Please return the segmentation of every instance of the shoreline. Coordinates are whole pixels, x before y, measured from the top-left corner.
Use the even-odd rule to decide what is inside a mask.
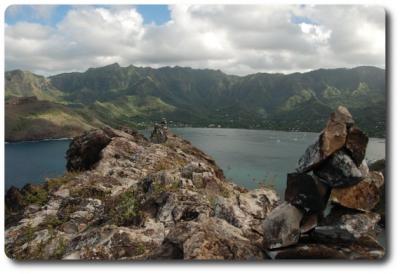
[[[279,132],[300,133],[310,133],[317,134],[320,132],[306,131],[300,131],[292,130],[288,131],[282,130],[267,129],[251,128],[241,128],[219,127],[221,128],[215,127],[199,127],[191,126],[189,127],[168,127],[171,129],[213,129],[218,130],[222,129],[235,130],[239,130],[260,131],[275,131]],[[9,141],[5,140],[5,144],[10,144],[31,143],[49,141],[56,141],[71,140],[74,138],[72,137],[61,137],[59,138],[54,138],[36,139],[32,139],[16,141]],[[381,139],[386,141],[387,137],[371,136],[370,139]],[[147,128],[139,129],[137,130],[138,132],[143,131],[147,131],[151,130],[151,126]]]
[[[60,141],[71,140],[74,138],[68,137],[62,137],[60,138],[50,138],[40,139],[30,140],[12,141],[5,141],[5,144],[14,144],[31,143],[43,142],[52,141]]]

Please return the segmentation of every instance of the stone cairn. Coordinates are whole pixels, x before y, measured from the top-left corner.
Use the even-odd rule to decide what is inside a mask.
[[[326,125],[316,142],[306,149],[305,153],[299,160],[296,172],[287,174],[287,185],[285,193],[285,201],[268,214],[263,224],[264,235],[263,242],[264,249],[268,252],[274,251],[277,258],[291,258],[291,254],[297,259],[301,253],[306,257],[323,257],[348,258],[346,251],[351,250],[364,254],[359,258],[382,258],[385,250],[379,244],[377,240],[379,229],[377,225],[380,219],[380,215],[373,212],[380,200],[381,189],[383,188],[384,178],[382,172],[370,171],[364,159],[368,142],[368,138],[365,133],[355,126],[352,116],[345,107],[339,106],[336,111],[332,113]],[[334,248],[328,249],[335,254],[326,255],[327,245]],[[333,206],[326,208],[330,199]]]
[[[150,138],[151,142],[159,144],[164,143],[167,141],[168,137],[167,138],[168,132],[167,121],[164,117],[160,123],[156,123],[154,124],[154,128],[151,134]]]

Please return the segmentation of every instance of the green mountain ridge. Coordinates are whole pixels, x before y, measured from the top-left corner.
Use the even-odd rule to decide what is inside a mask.
[[[85,124],[96,127],[100,124],[108,124],[112,126],[122,126],[145,127],[164,117],[171,121],[172,126],[182,126],[205,127],[211,125],[225,127],[309,131],[317,131],[324,126],[326,116],[339,105],[345,105],[353,113],[357,122],[370,136],[385,137],[386,90],[385,83],[385,70],[374,67],[365,66],[348,69],[344,68],[334,69],[320,69],[303,73],[282,74],[258,73],[245,76],[228,75],[218,70],[202,69],[195,69],[184,67],[167,67],[157,68],[128,66],[123,68],[116,63],[105,67],[91,68],[84,72],[63,73],[46,78],[29,72],[23,72],[19,70],[6,72],[6,102],[14,97],[33,96],[42,101],[50,101],[81,117]],[[6,136],[9,131],[7,109],[6,111]]]

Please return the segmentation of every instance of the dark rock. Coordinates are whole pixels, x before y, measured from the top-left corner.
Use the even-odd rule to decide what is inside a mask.
[[[25,205],[23,196],[20,190],[17,188],[13,186],[11,187],[10,187],[6,193],[5,198],[5,204],[8,209],[14,210],[18,210],[22,209]]]
[[[370,175],[357,184],[352,186],[339,188],[334,188],[331,193],[331,200],[336,203],[348,208],[357,209],[363,211],[370,211],[376,207],[380,200],[381,188],[383,187],[384,181],[383,175],[379,172],[372,171],[368,174]]]
[[[310,231],[315,228],[318,224],[319,215],[317,214],[306,214],[303,218],[301,222],[300,229],[302,234]]]
[[[385,174],[385,159],[381,159],[376,161],[372,163],[371,163],[368,165],[370,170],[373,171],[378,171],[382,173],[383,174]]]
[[[263,240],[263,245],[266,250],[284,247],[292,245],[297,243],[299,239],[300,233],[300,223],[304,214],[300,210],[293,206],[287,203],[283,203],[270,212],[266,217],[263,224],[264,237]]]
[[[348,132],[348,134],[346,142],[346,148],[349,150],[354,161],[357,166],[360,166],[365,157],[366,150],[369,138],[368,137],[365,133],[358,128],[356,127],[351,127]]]
[[[277,251],[272,252],[273,258],[278,259],[326,259],[345,260],[343,259],[352,260],[373,260],[380,259],[385,255],[385,250],[379,244],[371,245],[367,246],[354,244],[346,246],[334,244],[329,244],[309,243],[307,244],[300,244],[296,246],[287,248]]]
[[[314,170],[314,174],[318,176],[322,181],[331,187],[337,187],[348,186],[356,184],[366,177],[368,174],[368,168],[365,161],[358,167],[356,165],[349,155],[348,155],[342,150],[336,153],[326,161],[320,166]]]
[[[320,136],[319,139],[314,143],[307,148],[305,152],[300,158],[298,162],[298,166],[296,170],[297,172],[302,173],[308,172],[320,164],[324,159],[320,151]]]
[[[308,213],[309,212],[316,213],[324,210],[329,197],[329,188],[325,185],[319,182],[318,178],[312,176],[307,174],[291,173],[287,175],[287,187],[285,193],[285,200],[291,204],[303,210]]]
[[[348,257],[335,246],[331,246],[322,244],[301,244],[296,246],[287,248],[274,252],[274,258],[277,259],[347,259]]]
[[[100,159],[100,153],[104,147],[105,147],[110,143],[112,136],[108,133],[103,130],[94,130],[82,135],[74,138],[71,143],[66,153],[67,163],[67,171],[82,171],[91,169]]]

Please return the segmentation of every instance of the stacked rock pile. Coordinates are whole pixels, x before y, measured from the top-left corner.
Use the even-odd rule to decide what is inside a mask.
[[[352,116],[345,107],[340,106],[330,117],[318,140],[308,148],[300,159],[296,172],[287,174],[287,187],[285,193],[285,201],[266,216],[263,225],[264,233],[263,244],[264,248],[272,257],[281,258],[364,258],[372,259],[384,257],[384,249],[378,242],[377,237],[379,230],[378,223],[381,215],[373,212],[380,200],[384,181],[383,173],[376,171],[370,171],[364,158],[368,142],[368,137],[363,131],[356,127]],[[328,206],[329,199],[334,207]]]
[[[154,124],[154,128],[151,134],[150,139],[153,143],[159,144],[164,143],[167,141],[168,137],[168,129],[166,117],[165,119],[164,117],[160,123],[156,123]]]

